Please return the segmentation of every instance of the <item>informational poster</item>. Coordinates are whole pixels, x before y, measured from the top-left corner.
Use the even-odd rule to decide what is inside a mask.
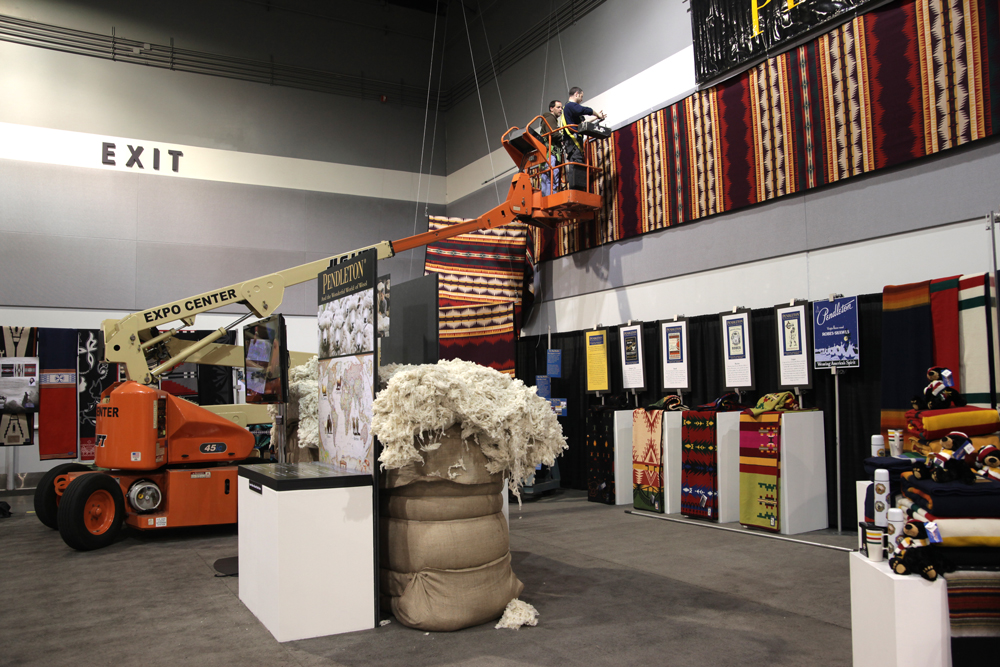
[[[391,280],[390,275],[386,275],[378,277],[376,287],[377,330],[379,338],[388,337],[390,328],[390,288]]]
[[[752,345],[749,322],[750,311],[744,309],[733,312],[720,314],[723,346],[723,358],[724,384],[726,389],[754,389],[752,365]]]
[[[319,298],[319,393],[320,461],[332,463],[345,472],[373,473],[375,469],[374,438],[371,430],[372,406],[377,385],[375,353],[376,316],[381,313],[376,280],[376,251],[368,250],[329,268],[318,276]]]
[[[536,377],[536,394],[540,397],[547,399],[551,399],[551,380],[549,376],[541,375]]]
[[[561,378],[561,352],[563,351],[556,349],[548,349],[546,355],[546,375],[555,378]]]
[[[776,306],[775,310],[777,329],[777,339],[779,382],[780,388],[807,387],[811,386],[811,365],[809,361],[808,330],[807,302],[796,302],[790,305]]]
[[[857,297],[853,296],[813,302],[812,316],[813,328],[814,368],[840,368],[860,366],[859,333]]]
[[[661,350],[663,390],[690,390],[688,339],[688,319],[679,318],[672,320],[659,322],[659,329]]]
[[[632,323],[631,324],[619,327],[620,348],[623,382],[623,389],[645,390],[644,355],[642,340],[642,323]]]
[[[19,414],[32,413],[38,410],[40,393],[39,376],[39,357],[5,357],[0,360],[0,414]]]
[[[585,332],[586,346],[587,381],[587,393],[610,392],[608,365],[607,331],[603,329]]]
[[[551,406],[553,410],[557,416],[567,416],[567,399],[563,398],[551,398],[549,401]]]

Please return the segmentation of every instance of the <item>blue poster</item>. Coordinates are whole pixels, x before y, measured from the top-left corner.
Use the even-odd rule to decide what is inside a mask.
[[[561,378],[561,350],[548,349],[546,357],[547,364],[546,374],[550,377],[557,378]]]
[[[567,416],[567,399],[561,398],[553,398],[549,400],[553,410],[557,416]]]
[[[548,400],[551,399],[551,381],[550,377],[544,375],[536,376],[536,391],[537,395]]]
[[[813,302],[814,368],[839,368],[860,366],[858,313],[857,296]]]

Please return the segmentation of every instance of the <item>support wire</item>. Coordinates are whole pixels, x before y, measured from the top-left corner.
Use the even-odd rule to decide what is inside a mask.
[[[471,39],[471,35],[468,26],[464,3],[460,3],[463,19],[465,26],[472,64],[475,85],[483,122],[484,131],[487,147],[487,154],[489,158],[497,200],[498,206],[501,202],[498,185],[495,178],[497,178],[492,158],[492,150],[490,149],[489,136],[486,122],[485,111],[483,105],[481,92],[476,71],[473,49]]]
[[[424,153],[426,141],[426,134],[430,97],[433,80],[434,59],[436,43],[436,37],[438,18],[438,6],[440,0],[436,0],[435,6],[434,25],[432,35],[432,42],[425,109],[418,176],[417,190],[415,200],[415,207],[413,229],[413,235],[417,235],[417,224],[419,212],[420,198]],[[414,255],[411,255],[411,259],[409,273],[409,277],[413,279],[412,272]],[[429,165],[428,181],[430,182],[431,170]]]

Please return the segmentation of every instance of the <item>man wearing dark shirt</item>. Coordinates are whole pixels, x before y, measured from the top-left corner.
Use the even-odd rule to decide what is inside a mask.
[[[547,196],[559,189],[559,169],[554,167],[562,161],[563,146],[565,137],[558,129],[560,125],[559,118],[562,113],[562,102],[554,99],[549,106],[549,111],[541,115],[543,122],[540,127],[540,131],[545,138],[545,142],[549,147],[549,161],[551,173],[543,173],[541,177],[541,187],[543,194]],[[550,131],[553,134],[547,135]]]
[[[567,165],[567,181],[569,189],[582,190],[587,190],[587,176],[586,169],[582,164],[584,163],[583,146],[584,139],[572,129],[563,130],[567,137],[565,154],[567,163],[580,163],[580,165]],[[603,111],[595,112],[592,108],[582,106],[583,92],[580,87],[574,87],[569,90],[568,100],[564,107],[561,122],[568,126],[577,126],[588,117],[594,117],[604,121],[606,117]]]

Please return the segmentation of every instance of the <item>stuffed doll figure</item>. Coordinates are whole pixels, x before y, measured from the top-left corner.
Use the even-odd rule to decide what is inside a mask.
[[[988,481],[1000,481],[1000,449],[991,444],[981,448],[977,454],[976,460],[979,468],[976,473],[982,479]]]
[[[941,367],[930,367],[927,372],[928,385],[924,389],[922,394],[911,399],[912,407],[917,410],[929,409],[934,410],[965,406],[966,402],[963,396],[953,387],[954,382],[952,373],[949,369]]]
[[[950,433],[942,439],[942,452],[950,452],[941,465],[935,465],[930,469],[931,478],[937,482],[948,482],[958,480],[968,484],[972,483],[976,480],[977,458],[976,447],[965,433],[955,431]]]

